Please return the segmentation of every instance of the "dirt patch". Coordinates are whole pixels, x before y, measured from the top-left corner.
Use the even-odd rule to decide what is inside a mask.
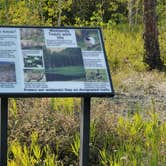
[[[108,109],[110,113],[117,115],[121,115],[126,116],[133,114],[137,111],[141,112],[143,114],[147,111],[154,111],[158,112],[159,116],[162,120],[166,121],[166,75],[162,73],[152,72],[146,72],[144,73],[133,73],[126,78],[122,78],[122,79],[119,86],[114,85],[116,94],[114,98],[98,99],[94,99],[97,101],[94,101],[101,104],[97,105],[97,107],[99,107],[101,112],[102,110]],[[94,111],[98,109],[95,104],[94,108]]]

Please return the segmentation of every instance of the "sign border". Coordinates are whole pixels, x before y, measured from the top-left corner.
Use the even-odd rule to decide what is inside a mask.
[[[106,51],[104,43],[102,31],[100,27],[71,27],[73,26],[65,27],[59,27],[53,26],[55,27],[47,26],[15,26],[1,25],[0,28],[38,28],[60,29],[95,29],[99,30],[100,35],[101,39],[101,43],[103,48],[105,62],[106,64],[106,68],[108,75],[109,82],[112,92],[77,92],[57,92],[39,92],[35,93],[17,92],[6,93],[2,92],[2,94],[0,91],[0,97],[113,97],[115,94],[112,82],[112,80],[109,68],[108,61],[106,55]]]

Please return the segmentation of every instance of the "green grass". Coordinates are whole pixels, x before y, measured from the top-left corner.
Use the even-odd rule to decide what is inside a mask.
[[[59,67],[46,70],[46,73],[53,73],[57,74],[66,75],[67,76],[68,75],[72,75],[72,76],[84,74],[84,72],[85,72],[83,67],[81,66],[70,66],[66,67]]]

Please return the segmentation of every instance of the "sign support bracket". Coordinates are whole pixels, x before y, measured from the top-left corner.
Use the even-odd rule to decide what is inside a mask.
[[[8,124],[8,98],[6,97],[2,97],[0,100],[0,166],[7,166],[7,145],[8,147],[7,142],[7,132],[8,126],[7,128]]]
[[[81,100],[81,107],[80,118],[81,122],[80,127],[80,161],[79,165],[82,166],[88,166],[89,160],[89,145],[90,129],[90,97],[83,97]]]

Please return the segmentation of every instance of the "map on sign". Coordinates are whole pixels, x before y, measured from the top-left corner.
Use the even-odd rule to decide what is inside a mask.
[[[108,66],[107,66],[105,53],[102,40],[102,36],[99,28],[60,28],[14,27],[0,27],[0,94],[4,94],[9,93],[13,94],[32,93],[71,93],[75,94],[82,93],[88,94],[93,93],[104,93],[108,94],[113,92]]]

